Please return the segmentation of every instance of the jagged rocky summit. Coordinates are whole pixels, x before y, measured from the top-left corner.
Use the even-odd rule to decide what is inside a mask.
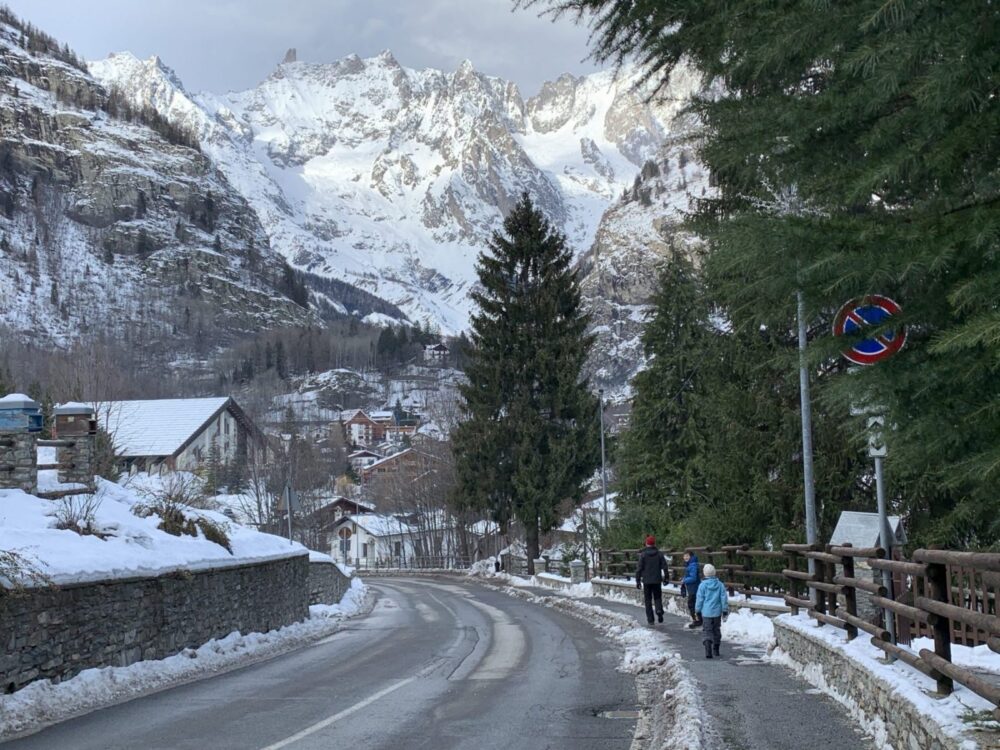
[[[172,71],[156,58],[140,60],[125,52],[89,65],[96,77],[125,91],[134,104],[152,106],[171,121],[197,132],[204,150],[256,211],[273,247],[297,267],[357,285],[399,306],[412,321],[426,321],[451,334],[467,327],[475,259],[521,192],[527,189],[555,226],[564,232],[584,266],[601,275],[585,283],[599,318],[613,315],[604,304],[641,306],[647,295],[652,265],[663,241],[654,225],[667,228],[688,199],[708,184],[690,161],[661,182],[671,200],[631,201],[630,196],[645,164],[668,164],[677,145],[678,113],[699,80],[691,71],[678,71],[665,95],[651,102],[634,69],[578,77],[564,75],[527,100],[513,83],[479,72],[467,61],[451,72],[405,69],[388,51],[367,60],[352,55],[327,65],[297,61],[291,51],[272,74],[252,90],[222,95],[188,93]],[[633,270],[609,287],[609,276],[616,262]],[[607,375],[617,380],[624,370],[615,366]],[[637,282],[634,294],[622,287]]]

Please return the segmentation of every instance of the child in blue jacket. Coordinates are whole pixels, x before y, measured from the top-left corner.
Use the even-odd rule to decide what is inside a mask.
[[[686,626],[690,629],[695,629],[703,624],[695,608],[696,598],[700,582],[699,563],[697,555],[689,551],[684,551],[683,557],[685,564],[685,572],[681,584],[681,595],[686,597],[688,609],[692,622]]]
[[[715,567],[711,564],[706,564],[703,569],[704,578],[698,587],[695,608],[696,612],[701,616],[703,621],[702,630],[706,658],[710,659],[720,655],[721,633],[721,623],[728,615],[728,596],[725,586],[717,579]]]

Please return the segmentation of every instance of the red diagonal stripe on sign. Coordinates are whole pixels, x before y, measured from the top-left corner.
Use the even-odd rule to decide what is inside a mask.
[[[853,310],[848,312],[846,317],[853,322],[860,328],[868,326],[870,324],[864,318],[859,315]]]

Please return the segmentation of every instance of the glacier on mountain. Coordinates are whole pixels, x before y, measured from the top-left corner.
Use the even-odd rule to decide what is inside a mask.
[[[143,61],[126,52],[89,64],[92,74],[107,85],[119,88],[136,104],[152,106],[172,121],[197,132],[204,151],[256,212],[274,248],[298,268],[348,282],[398,305],[411,320],[429,323],[447,334],[466,329],[472,308],[469,292],[475,281],[475,260],[521,192],[527,190],[581,259],[591,251],[605,212],[633,187],[643,165],[662,157],[669,146],[681,108],[699,83],[693,71],[677,70],[665,94],[648,101],[650,90],[638,85],[641,73],[633,68],[578,77],[564,75],[526,100],[514,84],[479,72],[466,60],[453,72],[405,69],[388,51],[367,60],[353,55],[332,63],[284,62],[254,89],[224,94],[189,94],[174,73],[156,57]]]

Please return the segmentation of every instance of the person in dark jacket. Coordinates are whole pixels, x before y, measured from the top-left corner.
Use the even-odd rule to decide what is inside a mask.
[[[696,610],[696,601],[700,581],[699,568],[699,561],[696,554],[685,550],[683,557],[686,567],[684,576],[682,580],[682,591],[687,597],[687,603],[692,622],[687,625],[688,629],[694,629],[702,626],[702,617]]]
[[[663,622],[662,584],[664,580],[664,574],[669,575],[669,570],[666,559],[656,546],[654,537],[650,535],[645,540],[646,546],[640,554],[636,571],[636,579],[637,587],[643,590],[644,603],[647,621],[651,625],[654,621],[654,601],[656,615],[659,622]]]

